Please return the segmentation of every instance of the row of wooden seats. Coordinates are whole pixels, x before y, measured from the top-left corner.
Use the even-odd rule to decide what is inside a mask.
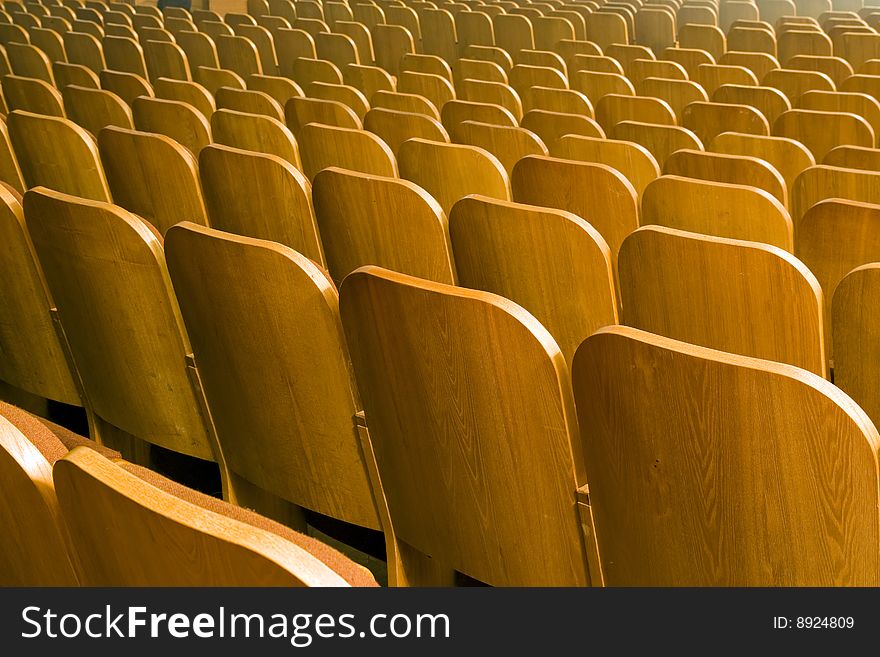
[[[118,454],[0,401],[0,515],[5,529],[0,537],[0,586],[375,586],[375,580],[363,569],[328,547],[254,513],[190,490],[150,471],[120,459]]]
[[[353,383],[340,351],[348,345],[369,430],[356,426],[377,467],[375,474],[356,452],[345,477],[339,463],[310,477],[285,477],[274,486],[322,486],[351,513],[356,496],[352,480],[369,481],[374,498],[387,500],[385,532],[393,525],[397,583],[451,583],[454,570],[491,584],[816,584],[873,583],[876,578],[876,431],[864,413],[832,385],[802,369],[712,351],[624,327],[602,328],[582,344],[572,362],[574,398],[565,357],[550,334],[522,308],[501,297],[368,267],[357,270],[344,281],[338,312],[331,283],[304,257],[279,245],[183,223],[169,230],[165,244],[170,275],[192,343],[193,357],[229,468],[235,472],[230,489],[249,491],[246,468],[303,474],[304,468],[354,440],[350,413]],[[25,195],[26,219],[78,367],[79,321],[93,330],[92,343],[104,343],[99,320],[77,318],[70,305],[92,306],[87,297],[124,284],[141,316],[157,312],[140,274],[162,267],[161,244],[144,222],[111,206],[37,189]],[[682,441],[692,446],[694,459],[719,459],[753,482],[745,488],[739,478],[710,479],[727,505],[776,483],[770,508],[788,523],[758,522],[732,545],[727,530],[693,507],[707,481],[689,468]],[[820,549],[831,529],[825,509],[846,513],[847,555],[829,560]],[[303,439],[291,440],[290,408],[301,410],[296,423],[315,421],[321,449],[296,457]],[[687,525],[693,518],[705,531],[686,531],[653,513],[635,513],[652,499],[659,504],[690,505],[692,512],[674,516]],[[737,554],[733,561],[696,563],[693,556],[706,548],[704,540]],[[341,372],[328,371],[326,340],[334,341]],[[331,439],[328,412],[339,403],[339,435]],[[324,414],[309,413],[302,404],[318,393]],[[340,400],[316,376],[343,381]],[[844,498],[832,501],[814,482],[825,481]],[[699,419],[706,413],[725,420],[715,429]],[[137,250],[153,251],[153,265],[135,257]],[[843,464],[849,485],[832,485]],[[641,535],[653,551],[632,550]],[[542,518],[541,532],[527,531],[534,518]],[[772,545],[772,565],[754,556],[763,554]],[[465,398],[469,412],[461,416],[454,409]],[[118,253],[106,267],[108,242]],[[618,520],[626,507],[630,519],[624,528]],[[666,435],[668,445],[647,440]],[[312,376],[295,375],[305,364]],[[485,516],[495,518],[487,532]]]
[[[523,173],[523,179],[528,182],[534,181],[534,177],[530,174]],[[552,169],[556,171],[564,170],[566,169],[564,161],[562,165],[556,164],[554,164],[555,168],[556,169]],[[448,170],[448,167],[444,167],[442,164],[438,165],[438,169],[435,173],[442,173]],[[610,281],[609,270],[607,265],[606,263],[605,270],[605,278]],[[454,212],[454,207],[456,206],[449,203],[448,208],[451,214]],[[419,142],[415,142],[415,144],[419,146],[420,148],[424,148],[425,147],[425,143],[424,142],[420,143]],[[539,158],[526,158],[526,162],[531,162]],[[456,194],[454,193],[449,196],[453,201]],[[516,301],[516,296],[514,293],[510,293],[512,294],[507,295],[513,297]],[[549,326],[550,322],[542,319],[542,321]],[[642,235],[646,233],[645,232],[644,229],[641,233],[637,232],[636,234]],[[489,203],[485,205],[490,205],[495,202],[493,202],[486,199]],[[627,306],[625,303],[623,306],[624,311],[626,310]],[[458,258],[457,251],[455,255],[457,261]],[[484,209],[480,208],[480,211],[485,211]],[[576,348],[577,344],[577,343],[573,344]],[[476,199],[474,200],[478,201],[481,199]],[[471,570],[471,572],[475,572],[477,571]],[[528,171],[526,170],[524,166],[524,171]],[[465,199],[466,201],[470,199]],[[537,311],[532,311],[536,312],[537,315]],[[551,214],[553,213],[549,213],[547,214]],[[548,169],[550,168],[549,166]],[[824,363],[823,366],[824,368]]]

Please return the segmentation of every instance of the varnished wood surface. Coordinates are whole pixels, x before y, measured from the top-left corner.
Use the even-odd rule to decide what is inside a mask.
[[[167,242],[169,267],[192,343],[195,361],[224,456],[231,471],[256,486],[293,503],[361,526],[380,527],[353,418],[360,409],[357,390],[354,386],[339,318],[336,292],[330,280],[304,256],[278,244],[245,238],[185,223],[169,231]],[[248,267],[250,275],[242,276],[242,267]]]
[[[568,212],[491,199],[479,196],[468,196],[455,204],[450,215],[450,231],[460,286],[491,292],[512,300],[533,314],[554,337],[568,363],[583,339],[602,326],[617,323],[617,305],[609,247],[597,230],[582,219]]]
[[[436,199],[447,214],[456,201],[469,194],[480,194],[504,200],[510,200],[510,184],[508,176],[498,159],[484,150],[473,146],[426,141],[412,138],[401,145],[398,156],[401,177],[418,184]]]
[[[583,467],[572,439],[576,434],[566,364],[555,342],[534,318],[513,303],[495,295],[432,283],[368,266],[348,276],[342,287],[340,304],[343,322],[397,539],[417,551],[481,581],[495,585],[582,585],[588,583],[585,553],[574,503],[574,492],[583,481]]]
[[[8,117],[9,136],[19,163],[26,187],[42,186],[62,192],[101,201],[110,201],[110,192],[96,144],[86,131],[67,119],[39,115],[14,110]]]
[[[276,535],[207,510],[173,496],[141,480],[91,450],[79,447],[55,465],[53,474],[65,520],[82,561],[85,584],[100,586],[346,586],[345,580],[302,548]]]
[[[0,498],[0,519],[4,529],[0,536],[0,583],[3,587],[17,586],[75,586],[79,584],[78,563],[71,553],[66,530],[59,506],[52,477],[52,466],[25,435],[8,420],[0,415],[0,477],[3,494]]]
[[[573,379],[590,486],[590,505],[595,522],[605,583],[616,586],[787,586],[876,585],[878,577],[878,433],[869,419],[845,394],[817,376],[790,366],[708,350],[624,327],[607,327],[588,339],[575,356]]]
[[[318,173],[314,179],[312,194],[330,274],[338,285],[351,272],[364,265],[376,265],[395,271],[443,283],[454,284],[456,279],[449,241],[447,218],[437,201],[416,184],[406,180],[377,176],[329,167]]]
[[[610,249],[612,263],[616,263],[617,253],[625,236],[638,227],[637,195],[634,188],[621,173],[605,165],[529,155],[516,165],[512,179],[513,201],[568,211],[586,221],[602,235]]]
[[[169,279],[159,236],[142,220],[117,206],[73,197],[40,188],[26,193],[24,216],[54,300],[92,411],[106,422],[145,441],[200,458],[214,460],[215,454],[208,421],[202,414],[186,372],[185,358],[190,348]]]
[[[655,224],[681,230],[735,239],[762,242],[793,252],[793,224],[788,211],[777,199],[767,192],[750,186],[729,184],[678,176],[664,175],[648,185],[642,197],[641,212],[641,225]]]
[[[82,405],[80,395],[50,313],[53,305],[26,227],[21,202],[7,189],[0,185],[0,241],[5,246],[0,252],[0,275],[6,283],[0,287],[0,353],[4,354],[0,362],[0,380],[43,398],[50,399],[73,405]]]
[[[147,220],[162,234],[172,225],[184,220],[204,224],[208,221],[198,177],[197,162],[190,150],[164,135],[107,127],[98,134],[98,145],[115,203]]]
[[[319,264],[324,265],[324,256],[312,206],[311,189],[308,179],[290,163],[278,157],[219,145],[212,145],[203,149],[199,156],[199,174],[211,227],[239,235],[274,241],[292,248]]]
[[[719,350],[791,364],[824,376],[827,370],[824,343],[823,294],[818,282],[806,266],[789,253],[768,245],[697,234],[656,226],[645,226],[633,233],[623,244],[618,262],[622,308],[621,323],[675,339]]]

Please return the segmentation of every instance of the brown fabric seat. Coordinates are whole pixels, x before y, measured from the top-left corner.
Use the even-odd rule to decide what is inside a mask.
[[[51,465],[64,456],[72,449],[79,446],[89,447],[109,459],[121,459],[121,453],[102,446],[59,425],[33,415],[20,408],[4,402],[0,402],[0,414],[12,423],[35,446]]]
[[[303,548],[331,568],[354,587],[377,587],[378,585],[369,570],[355,563],[336,550],[313,538],[295,531],[283,525],[244,508],[236,506],[204,494],[170,480],[149,469],[118,459],[116,462],[121,468],[163,491],[197,506],[224,516],[275,534]]]

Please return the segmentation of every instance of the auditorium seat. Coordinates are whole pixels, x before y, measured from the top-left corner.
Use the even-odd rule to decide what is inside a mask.
[[[78,198],[40,188],[26,193],[24,203],[26,223],[51,294],[57,306],[58,319],[70,346],[72,359],[81,378],[90,416],[90,430],[103,442],[120,447],[125,457],[141,459],[146,442],[201,459],[218,462],[224,475],[222,461],[210,423],[199,400],[201,392],[189,377],[186,358],[190,350],[166,268],[161,238],[148,223],[117,206]]]
[[[375,579],[366,570],[325,545],[245,509],[221,502],[175,483],[147,469],[124,462],[114,463],[94,451],[79,446],[55,463],[52,473],[61,512],[82,566],[84,584],[96,586],[376,586]]]
[[[167,78],[159,78],[153,85],[154,96],[160,99],[185,103],[201,113],[204,118],[209,121],[216,107],[212,94],[204,87],[197,82]],[[188,117],[191,122],[194,119]]]
[[[763,190],[751,186],[708,181],[672,175],[665,175],[648,184],[642,196],[640,225],[658,225],[679,230],[735,239],[766,243],[793,253],[793,224],[788,211],[775,197]]]
[[[416,184],[406,180],[377,176],[336,168],[327,168],[317,174],[313,182],[312,195],[330,275],[338,286],[349,273],[364,265],[376,265],[410,275],[443,283],[454,284],[456,279],[451,253],[446,215],[436,200]]]
[[[604,328],[586,340],[574,357],[573,382],[589,483],[589,508],[594,519],[604,583],[613,586],[874,586],[878,579],[877,454],[878,433],[866,414],[832,384],[809,372],[776,363],[719,352],[620,326]],[[839,551],[828,552],[828,536],[845,536]],[[761,513],[754,512],[755,500],[760,500]],[[839,485],[845,471],[846,485]]]
[[[109,91],[69,85],[63,88],[62,93],[67,117],[85,129],[94,137],[99,133],[101,129],[109,125],[130,129],[134,128],[131,110],[127,104],[115,94]]]
[[[0,251],[0,272],[5,283],[0,288],[0,351],[4,355],[0,362],[0,381],[41,398],[81,407],[82,401],[76,373],[72,372],[63,341],[53,319],[52,303],[26,227],[20,197],[5,186],[0,185],[0,240],[5,247]]]
[[[210,224],[214,228],[239,235],[274,241],[294,249],[317,263],[324,265],[324,256],[312,206],[311,190],[308,179],[290,163],[277,156],[252,152],[220,145],[209,145],[199,153],[199,174]]]
[[[517,163],[512,176],[513,201],[567,211],[585,220],[600,233],[610,248],[612,266],[616,267],[617,253],[625,236],[638,227],[638,212],[637,197],[634,187],[618,171],[602,164],[579,162],[549,157],[527,156]]]
[[[473,146],[435,142],[418,139],[412,139],[403,143],[399,149],[400,177],[411,181],[422,187],[437,200],[444,212],[448,214],[455,202],[469,194],[480,194],[504,200],[510,200],[510,179],[498,159],[484,150]]]
[[[297,138],[301,152],[304,173],[310,180],[321,170],[334,166],[376,175],[394,177],[398,176],[398,166],[394,153],[384,141],[371,132],[358,128],[347,128],[313,122],[300,127]],[[293,101],[300,100],[294,97]]]
[[[285,160],[302,172],[302,166],[299,148],[293,135],[284,123],[267,116],[249,114],[228,110],[217,110],[212,114],[211,121],[212,136],[215,143],[255,152],[274,155]]]
[[[0,535],[0,586],[75,586],[81,583],[78,559],[74,552],[62,516],[52,477],[52,466],[74,448],[93,449],[109,458],[118,458],[120,454],[102,447],[55,424],[38,418],[14,406],[0,402],[0,490],[0,517],[4,530]]]
[[[110,192],[95,141],[86,131],[67,119],[41,115],[14,110],[8,117],[9,136],[19,164],[26,187],[42,186],[57,191],[99,201],[110,201]]]
[[[184,220],[204,224],[208,221],[197,172],[197,161],[191,151],[168,136],[113,127],[106,127],[98,134],[98,145],[115,203],[147,220],[162,234],[172,225]]]
[[[647,149],[633,142],[573,135],[567,135],[557,140],[550,154],[556,158],[603,164],[615,169],[625,176],[640,197],[646,186],[661,174],[656,161]]]
[[[606,242],[593,226],[571,213],[471,195],[456,202],[450,214],[450,232],[460,286],[494,293],[514,301],[530,312],[553,336],[569,364],[577,346],[598,328],[617,323],[617,302],[613,277],[611,252]]]
[[[591,582],[587,561],[590,530],[583,531],[573,505],[575,491],[585,484],[567,370],[561,352],[545,329],[522,308],[496,295],[434,283],[367,266],[347,276],[341,290],[340,311],[400,554],[400,580],[411,585],[452,584],[454,570],[490,585],[583,585]],[[438,377],[437,371],[456,374]]]
[[[136,130],[141,132],[167,136],[181,146],[185,147],[194,155],[211,142],[210,127],[206,118],[194,107],[187,103],[160,98],[138,97],[132,103],[132,113]]]
[[[633,233],[623,242],[618,261],[623,324],[678,340],[723,351],[792,364],[820,375],[826,375],[823,295],[817,280],[804,264],[785,251],[768,245],[697,234],[658,226],[644,226]]]

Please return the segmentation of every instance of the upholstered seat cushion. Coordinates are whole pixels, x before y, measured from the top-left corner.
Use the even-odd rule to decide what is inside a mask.
[[[32,443],[51,465],[64,456],[75,447],[85,446],[95,450],[107,458],[116,460],[122,456],[117,451],[104,447],[89,439],[42,418],[37,417],[17,407],[4,402],[0,402],[0,414],[14,425]]]
[[[303,548],[336,572],[352,586],[361,587],[374,587],[378,585],[369,570],[355,563],[336,550],[313,538],[295,531],[281,524],[264,517],[250,510],[236,506],[204,494],[170,480],[149,469],[118,459],[117,464],[125,470],[161,490],[200,507],[244,523],[275,534]]]

